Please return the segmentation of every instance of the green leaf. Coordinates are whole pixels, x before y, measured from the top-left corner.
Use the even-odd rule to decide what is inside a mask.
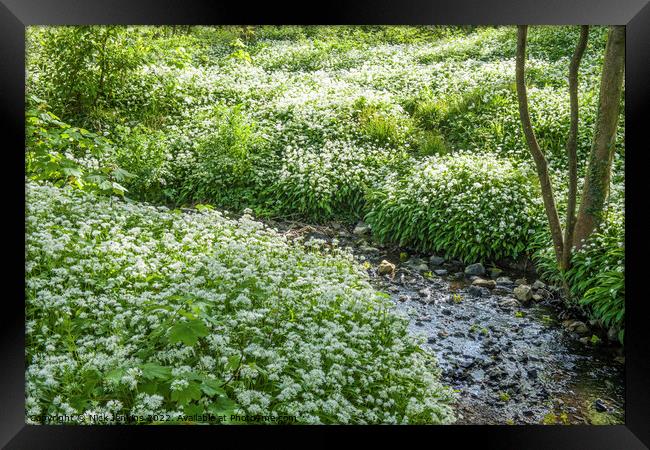
[[[226,367],[229,370],[234,370],[238,368],[241,361],[241,356],[239,355],[234,355],[230,357],[229,358]]]
[[[84,396],[80,396],[78,397],[73,397],[70,401],[70,405],[74,408],[80,411],[82,411],[86,409],[90,406],[90,401]]]
[[[110,181],[106,180],[99,182],[99,188],[103,190],[107,190],[112,189],[113,185]]]
[[[169,341],[172,344],[179,342],[183,342],[186,346],[191,346],[195,345],[198,339],[207,335],[209,331],[208,329],[201,320],[190,320],[192,321],[179,322],[170,328]]]
[[[118,181],[123,181],[135,177],[135,175],[125,170],[120,168],[115,168],[112,172],[113,177]]]
[[[99,184],[105,181],[107,181],[106,180],[105,176],[98,174],[91,174],[87,176],[86,175],[86,180],[93,183]]]
[[[112,370],[105,374],[104,379],[110,381],[115,382],[119,382],[121,378],[122,378],[126,371],[124,368],[117,368]]]
[[[204,414],[205,410],[203,406],[201,405],[191,404],[193,405],[186,405],[183,409],[185,415],[191,416],[195,415],[199,416]]]
[[[88,369],[83,375],[84,393],[89,394],[101,380],[101,375],[98,370],[94,369]]]
[[[191,321],[195,320],[197,319],[196,315],[193,314],[182,309],[178,311],[179,314],[188,319]]]
[[[211,413],[215,415],[229,415],[238,405],[237,403],[226,397],[220,397],[215,400],[208,408]]]
[[[145,363],[140,366],[143,373],[142,376],[147,379],[158,379],[165,380],[171,378],[171,369],[154,363]]]
[[[172,391],[171,396],[171,400],[177,402],[182,405],[186,405],[193,400],[199,400],[201,397],[201,390],[198,383],[194,382],[190,382],[186,388],[182,390]]]
[[[216,380],[204,380],[202,384],[201,383],[201,388],[204,393],[209,396],[220,395],[225,395],[225,392],[221,386],[220,382]]]
[[[83,175],[83,171],[76,167],[64,167],[62,170],[63,174],[67,176],[73,176],[79,178]]]
[[[137,389],[138,387],[138,392],[143,392],[149,395],[151,395],[159,393],[158,390],[158,383],[151,381],[150,382],[142,383],[138,384]]]
[[[123,194],[124,192],[128,192],[128,190],[123,186],[116,182],[111,182],[111,186],[112,186],[114,192],[118,194]]]

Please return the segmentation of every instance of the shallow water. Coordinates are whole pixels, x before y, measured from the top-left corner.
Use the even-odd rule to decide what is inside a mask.
[[[390,294],[398,310],[409,317],[409,330],[414,334],[423,335],[426,342],[422,345],[431,348],[437,356],[443,381],[459,391],[459,423],[479,424],[520,423],[623,423],[624,378],[623,364],[615,359],[621,351],[617,346],[582,344],[577,334],[565,330],[561,325],[556,308],[544,303],[533,303],[529,306],[503,307],[499,303],[513,294],[496,294],[492,291],[484,290],[487,295],[475,296],[467,292],[471,281],[464,279],[451,281],[445,277],[428,278],[404,269],[398,270],[393,281],[386,276],[379,277],[370,269],[374,284],[381,290]],[[594,401],[603,412],[597,412]]]
[[[401,249],[376,247],[337,225],[333,228],[321,227],[315,232],[312,226],[303,227],[306,236],[328,241],[335,238],[351,249],[360,262],[370,262],[368,273],[373,284],[377,289],[390,294],[397,311],[409,317],[409,330],[415,335],[423,335],[423,347],[429,348],[436,354],[443,382],[458,391],[457,416],[460,424],[611,424],[624,422],[624,368],[620,346],[607,343],[603,335],[598,345],[580,343],[580,336],[565,329],[561,323],[560,298],[550,298],[538,303],[505,307],[499,303],[514,297],[506,288],[499,292],[485,288],[480,296],[470,294],[471,279],[453,274],[462,271],[462,266],[446,263],[443,268],[448,270],[449,276],[424,275],[400,262]],[[377,266],[384,258],[397,266],[394,277],[377,275]],[[535,280],[530,273],[505,272],[500,276],[509,276],[512,280],[525,276],[530,284]],[[300,226],[274,223],[280,229],[296,231]],[[594,329],[587,336],[601,332]]]

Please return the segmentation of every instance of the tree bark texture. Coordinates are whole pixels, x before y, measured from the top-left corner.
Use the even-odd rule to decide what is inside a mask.
[[[526,141],[535,163],[540,183],[545,210],[549,222],[557,263],[561,262],[563,251],[563,240],[562,231],[554,197],[552,185],[549,174],[547,161],[538,144],[530,119],[528,107],[528,101],[525,80],[525,69],[527,26],[525,25],[518,26],[516,60],[516,84],[520,116]]]
[[[609,193],[612,161],[615,150],[616,133],[624,75],[625,53],[625,26],[611,26],[609,29],[600,88],[598,110],[594,136],[586,173],[581,202],[576,224],[573,242],[576,248],[580,248],[602,220],[602,215]]]
[[[577,186],[577,139],[579,119],[578,84],[578,72],[581,61],[588,42],[589,26],[586,25],[581,27],[580,37],[570,64],[569,73],[570,115],[570,129],[567,144],[568,176],[568,192],[565,229],[563,244],[563,251],[561,265],[561,270],[567,270],[570,266],[573,237],[576,218]]]

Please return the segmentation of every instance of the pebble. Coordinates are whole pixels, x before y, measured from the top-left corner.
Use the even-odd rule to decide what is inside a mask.
[[[593,404],[594,409],[599,412],[604,412],[608,410],[607,406],[606,405],[603,400],[599,399],[596,399]]]
[[[468,289],[468,293],[470,296],[477,297],[481,297],[483,294],[483,292],[481,288],[475,285],[471,285]]]
[[[419,328],[415,333],[427,331],[426,343],[437,354],[444,381],[450,386],[460,386],[468,399],[474,392],[476,401],[498,418],[518,413],[521,423],[538,423],[543,413],[540,408],[543,400],[553,398],[561,392],[562,386],[544,387],[540,377],[554,375],[553,361],[558,357],[565,358],[568,365],[572,355],[562,353],[552,340],[557,337],[557,327],[540,321],[537,309],[548,307],[534,305],[524,320],[514,318],[513,310],[517,311],[523,304],[513,296],[517,293],[536,302],[561,298],[552,294],[552,288],[537,280],[529,286],[523,277],[513,282],[509,276],[495,275],[488,268],[482,276],[455,271],[463,268],[432,256],[425,260],[436,275],[444,278],[426,279],[411,270],[401,271],[397,265],[395,282],[383,288],[392,292],[400,308],[408,309],[413,306],[412,324]],[[499,409],[494,403],[493,393],[508,392],[512,399]],[[585,331],[570,314],[564,326],[569,332]],[[567,335],[562,339],[581,339],[587,344],[583,351],[591,351],[590,333],[582,336]],[[457,303],[453,301],[453,294],[459,294],[464,301]],[[457,277],[449,290],[450,273]],[[573,361],[565,370],[577,370]],[[419,263],[418,258],[411,257],[410,262]],[[624,363],[622,356],[616,363]],[[593,404],[592,409],[601,408]],[[604,401],[602,406],[608,408]]]
[[[532,285],[532,289],[536,290],[541,289],[545,289],[547,285],[540,280],[536,280]]]
[[[532,292],[531,287],[525,284],[519,284],[514,290],[514,294],[518,300],[524,303],[529,302],[532,298]]]
[[[444,258],[437,256],[431,256],[429,259],[430,264],[434,266],[438,266],[442,265],[445,261],[445,258]]]
[[[486,272],[484,266],[480,263],[474,263],[476,264],[471,264],[466,267],[464,271],[465,275],[484,275]]]
[[[380,275],[389,275],[394,276],[395,272],[395,265],[386,260],[382,260],[378,267],[377,272]]]
[[[353,235],[361,236],[370,234],[371,230],[370,226],[369,225],[364,223],[365,222],[359,222],[355,227],[353,231]]]
[[[481,278],[477,278],[473,280],[472,285],[475,286],[487,288],[492,289],[496,287],[496,282],[493,280],[488,280]]]

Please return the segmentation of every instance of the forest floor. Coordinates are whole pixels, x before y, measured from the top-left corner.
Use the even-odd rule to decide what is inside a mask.
[[[563,308],[559,291],[536,280],[534,271],[506,270],[492,276],[500,281],[492,283],[489,275],[467,275],[460,261],[445,261],[435,266],[428,258],[397,247],[385,247],[369,241],[369,237],[343,225],[315,226],[293,222],[272,222],[268,224],[293,238],[322,239],[324,247],[330,245],[333,239],[338,241],[337,245],[350,247],[360,263],[364,263],[373,284],[377,289],[390,295],[398,310],[409,318],[409,330],[415,335],[423,335],[423,346],[431,348],[435,352],[441,372],[441,381],[455,389],[460,394],[456,410],[460,424],[618,424],[624,422],[624,359],[622,347],[617,343],[610,343],[600,330],[590,327],[588,322]],[[537,295],[527,303],[518,300],[513,289],[524,282]],[[382,261],[386,261],[395,266],[393,273],[380,274],[379,266],[391,267]],[[486,287],[475,286],[477,278],[484,279]]]

